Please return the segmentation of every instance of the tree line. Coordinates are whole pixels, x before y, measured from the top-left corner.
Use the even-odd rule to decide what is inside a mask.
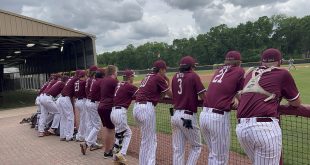
[[[310,16],[305,16],[301,18],[293,17],[288,17],[284,15],[275,15],[271,17],[264,16],[253,22],[249,21],[245,23],[241,23],[235,27],[229,27],[224,24],[211,28],[210,31],[204,34],[200,34],[196,37],[179,39],[174,39],[172,45],[162,42],[148,42],[142,45],[136,47],[131,44],[126,47],[125,49],[120,51],[106,52],[99,54],[97,59],[100,66],[105,66],[111,64],[117,65],[121,69],[131,68],[132,69],[143,69],[150,68],[153,62],[159,58],[165,60],[170,67],[177,67],[181,57],[187,55],[191,55],[197,59],[199,65],[210,65],[223,62],[225,53],[230,50],[237,50],[241,52],[243,62],[257,62],[260,58],[260,54],[264,49],[272,47],[280,49],[283,53],[284,59],[293,58],[301,58],[303,54],[309,54],[310,46]]]

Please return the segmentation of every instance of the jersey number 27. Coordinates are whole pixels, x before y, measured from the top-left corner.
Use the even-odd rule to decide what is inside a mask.
[[[213,77],[212,83],[222,83],[222,80],[225,74],[228,70],[228,68],[227,67],[223,67],[215,77],[214,75],[214,79]]]

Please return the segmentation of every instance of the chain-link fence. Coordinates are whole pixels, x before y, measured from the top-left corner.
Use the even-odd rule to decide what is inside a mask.
[[[288,116],[281,116],[281,123],[283,138],[283,149],[282,156],[283,164],[294,165],[300,164],[301,165],[310,164],[310,134],[308,133],[310,126],[310,120],[304,117]],[[156,107],[157,150],[156,159],[156,164],[163,165],[167,165],[172,164],[172,131],[171,126],[169,108],[173,106],[167,102],[165,103],[159,103]],[[235,165],[252,164],[248,158],[240,146],[235,132],[237,123],[236,116],[236,112],[232,110],[231,115],[231,141],[229,159],[229,164]],[[132,105],[128,111],[128,122],[132,129],[133,133],[129,149],[130,154],[138,157],[140,144],[141,140],[140,133],[138,126],[135,122],[132,115]],[[206,144],[202,141],[204,145],[199,159],[198,164],[207,164],[208,158],[208,152]],[[186,150],[186,158],[189,150],[189,146],[187,143]],[[199,108],[198,116],[203,108]]]

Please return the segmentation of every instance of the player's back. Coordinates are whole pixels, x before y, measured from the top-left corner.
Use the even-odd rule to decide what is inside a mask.
[[[275,98],[268,101],[263,101],[269,96],[263,95],[265,94],[251,92],[242,94],[240,100],[237,116],[238,118],[261,117],[278,117],[279,115],[277,111],[280,102],[283,96],[289,100],[295,100],[299,95],[296,85],[290,73],[286,69],[275,68],[268,72],[263,73],[259,81],[259,85],[266,91],[272,94],[275,94]],[[252,77],[252,71],[247,75],[245,79],[244,86],[247,84]],[[259,72],[264,70],[268,67],[260,67],[258,71]]]
[[[191,71],[187,71],[185,72],[180,72],[175,74],[172,80],[172,90],[174,106],[175,109],[180,109],[189,110],[195,112],[197,112],[198,98],[198,94],[205,91],[205,90],[201,82],[200,78],[195,72]]]
[[[217,70],[215,72],[209,84],[204,104],[205,107],[214,108],[222,110],[229,111],[230,109],[231,102],[233,98],[237,93],[238,91],[242,89],[243,85],[244,69],[238,66],[225,65]]]
[[[136,101],[138,102],[143,101],[147,101],[151,102],[155,105],[156,105],[160,98],[161,93],[166,91],[170,89],[169,88],[164,78],[158,74],[154,73],[149,73],[151,74],[147,74],[146,76],[141,82],[140,86],[136,95]]]
[[[100,83],[100,103],[104,106],[108,108],[112,108],[113,106],[113,100],[115,89],[117,86],[118,81],[115,79],[109,76],[107,76],[102,79]]]
[[[138,88],[135,86],[127,82],[120,82],[117,87],[115,91],[114,98],[113,97],[114,106],[121,106],[127,108],[128,108],[133,98],[133,96],[136,92]]]

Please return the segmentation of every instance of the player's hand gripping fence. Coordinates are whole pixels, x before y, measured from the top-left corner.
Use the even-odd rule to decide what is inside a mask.
[[[310,119],[309,121],[310,113],[310,106],[308,105],[298,109],[281,105],[280,113],[281,111],[281,124],[283,141],[282,156],[282,162],[286,165],[301,165],[310,164]],[[156,107],[157,145],[156,164],[163,165],[167,165],[172,164],[172,149],[171,124],[170,120],[171,116],[169,110],[172,106],[172,101],[168,99],[161,101]],[[229,164],[234,164],[238,165],[247,164],[251,164],[251,163],[240,146],[236,136],[236,126],[237,122],[236,115],[236,111],[231,111],[231,139],[229,159]],[[128,114],[128,121],[133,133],[129,149],[129,154],[138,156],[140,143],[141,141],[139,129],[132,116],[132,107],[130,107]],[[208,154],[207,147],[203,141],[204,145],[198,162],[198,164],[204,165],[207,164],[208,158]],[[186,159],[188,154],[188,147],[187,145],[186,154]],[[202,109],[200,106],[198,113],[199,115]]]

